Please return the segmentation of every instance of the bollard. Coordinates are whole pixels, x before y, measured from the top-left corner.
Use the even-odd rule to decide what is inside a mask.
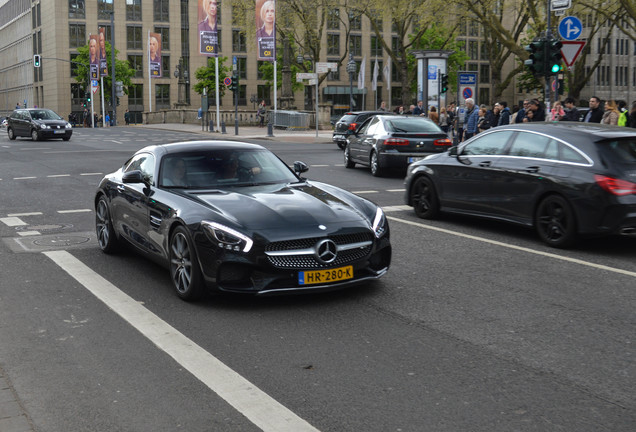
[[[273,132],[273,126],[271,122],[268,122],[267,127],[267,136],[270,137],[274,137]]]
[[[215,131],[214,130],[214,123],[213,125],[214,121],[212,120],[210,120],[209,123],[209,127],[208,131],[211,132]]]
[[[222,120],[221,125],[222,134],[226,134],[227,133],[226,130],[226,126],[224,120],[223,122]]]

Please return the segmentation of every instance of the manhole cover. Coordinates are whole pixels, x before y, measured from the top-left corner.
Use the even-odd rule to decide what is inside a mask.
[[[63,230],[68,229],[74,226],[71,224],[60,223],[62,224],[56,224],[34,225],[28,225],[16,227],[16,231],[36,231],[41,232],[59,230]]]
[[[38,239],[33,241],[33,244],[40,246],[49,247],[56,247],[76,245],[85,243],[91,240],[87,237],[77,236],[48,236],[50,237]]]

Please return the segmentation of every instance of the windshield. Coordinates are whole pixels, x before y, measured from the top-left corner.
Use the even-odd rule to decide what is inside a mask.
[[[160,185],[164,187],[206,189],[211,188],[216,189],[228,187],[262,184],[290,183],[300,181],[287,166],[270,151],[263,149],[252,150],[236,149],[216,149],[192,153],[178,153],[167,155],[162,159],[160,170],[161,176]]]
[[[54,112],[50,110],[46,109],[42,109],[38,110],[31,110],[30,113],[32,119],[37,120],[61,120],[61,117]]]
[[[436,124],[429,120],[424,118],[416,118],[410,117],[402,118],[397,116],[386,121],[388,131],[399,132],[427,133],[438,133],[443,131]]]

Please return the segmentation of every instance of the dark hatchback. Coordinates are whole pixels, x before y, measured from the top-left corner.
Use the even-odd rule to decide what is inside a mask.
[[[371,173],[375,176],[382,176],[386,171],[398,169],[405,170],[408,165],[429,155],[446,151],[453,144],[446,133],[438,126],[427,118],[395,115],[377,115],[364,122],[357,131],[348,138],[348,142],[344,152],[344,162],[346,168],[352,168],[358,163],[370,167]]]
[[[359,111],[357,112],[346,112],[335,124],[332,140],[337,144],[340,149],[344,149],[346,145],[348,137],[354,133],[361,125],[365,121],[374,115],[391,114],[384,111]]]
[[[8,118],[7,133],[10,140],[14,140],[18,137],[30,137],[34,142],[43,139],[57,138],[66,141],[70,140],[73,132],[72,125],[50,109],[36,108],[27,108],[23,109],[16,109]]]
[[[405,180],[407,204],[414,207],[415,213],[422,218],[435,218],[443,211],[487,217],[534,227],[542,241],[553,247],[570,247],[578,237],[619,234],[636,235],[636,129],[604,125],[568,123],[534,123],[493,128],[442,154],[431,156],[410,166]]]

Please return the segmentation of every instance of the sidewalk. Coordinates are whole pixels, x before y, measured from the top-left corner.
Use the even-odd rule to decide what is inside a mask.
[[[226,133],[224,134],[219,131],[203,131],[201,125],[174,123],[166,123],[162,124],[138,124],[127,126],[116,126],[118,127],[145,128],[187,132],[192,133],[197,133],[206,138],[217,140],[265,139],[282,142],[318,143],[333,144],[332,137],[333,130],[318,130],[318,136],[316,136],[316,130],[291,130],[273,129],[272,136],[268,136],[268,127],[260,128],[256,126],[239,126],[238,135],[235,134],[235,129],[234,125],[226,125]]]

